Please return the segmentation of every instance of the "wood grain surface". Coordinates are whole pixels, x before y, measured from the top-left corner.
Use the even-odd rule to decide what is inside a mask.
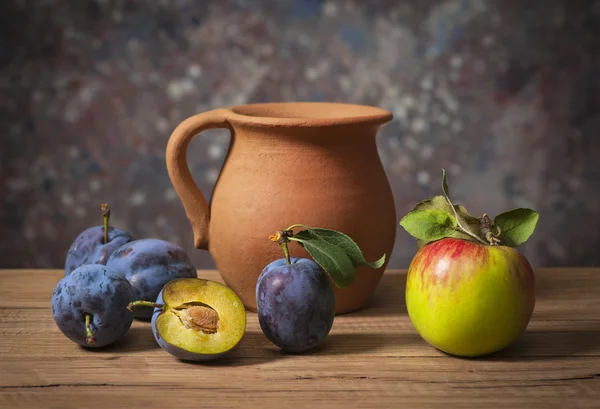
[[[290,408],[294,407],[353,408],[449,407],[600,408],[600,269],[565,268],[561,269],[537,269],[536,274],[537,303],[533,318],[525,334],[512,346],[498,354],[479,359],[461,359],[448,356],[426,344],[415,331],[407,315],[404,300],[405,271],[387,271],[369,307],[360,312],[336,317],[332,331],[324,344],[314,351],[300,355],[281,354],[262,334],[255,313],[248,313],[246,334],[236,349],[225,358],[208,364],[183,363],[157,347],[147,322],[135,322],[126,337],[118,344],[99,350],[86,350],[72,343],[59,332],[51,316],[51,294],[64,272],[55,270],[0,270],[0,408],[183,408]],[[199,271],[199,277],[222,281],[216,271]]]

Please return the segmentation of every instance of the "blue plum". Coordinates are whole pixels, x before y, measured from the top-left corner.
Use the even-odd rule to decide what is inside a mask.
[[[287,264],[285,259],[276,260],[265,267],[258,279],[256,289],[257,314],[262,331],[269,340],[285,352],[301,352],[314,348],[326,338],[332,327],[335,314],[335,300],[333,288],[328,278],[313,260],[302,258],[291,258],[291,264]]]
[[[105,244],[103,243],[104,229],[102,226],[95,226],[87,229],[78,236],[71,246],[68,252],[65,265],[65,275],[71,274],[73,270],[83,265],[94,264],[100,264],[105,265],[110,256],[116,249],[125,244],[134,240],[130,234],[118,228],[109,227],[108,234],[109,241]]]
[[[161,290],[169,281],[179,278],[197,278],[197,272],[184,249],[176,244],[167,241],[156,239],[141,239],[126,244],[115,250],[108,260],[106,265],[114,269],[130,282],[134,290],[134,296],[136,300],[156,300]],[[134,317],[139,319],[150,320],[152,316],[152,307],[141,307],[134,310]]]
[[[75,239],[67,253],[65,265],[65,275],[69,275],[74,270],[82,265],[93,264],[101,264],[105,265],[108,259],[113,252],[122,245],[135,240],[128,232],[108,225],[110,214],[110,210],[106,204],[102,204],[102,212],[104,219],[104,225],[91,227],[85,230]]]
[[[52,298],[52,313],[57,326],[64,335],[77,344],[88,347],[101,347],[109,345],[119,340],[126,334],[133,322],[133,314],[127,310],[128,304],[133,300],[134,292],[131,284],[112,269],[104,265],[96,264],[88,264],[75,269],[71,274],[62,278],[55,288]]]

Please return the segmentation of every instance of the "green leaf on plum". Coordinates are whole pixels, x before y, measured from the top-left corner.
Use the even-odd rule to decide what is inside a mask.
[[[351,260],[355,267],[366,266],[376,269],[381,267],[385,263],[386,257],[385,253],[380,259],[373,262],[368,262],[365,258],[361,250],[351,237],[345,234],[334,230],[322,228],[307,228],[307,229],[299,232],[294,235],[294,237],[306,240],[312,240],[318,242],[326,242],[340,248]]]
[[[337,246],[321,239],[316,238],[303,230],[289,239],[299,242],[306,250],[317,264],[329,275],[336,286],[340,288],[344,288],[350,285],[354,278],[355,272],[355,268],[350,257],[346,254],[344,250]]]
[[[524,208],[517,208],[497,215],[494,220],[494,224],[501,228],[501,244],[512,247],[516,247],[527,241],[534,231],[539,218],[539,213],[533,210]]]
[[[433,241],[442,239],[449,236],[456,231],[457,223],[455,217],[447,211],[431,208],[427,209],[415,209],[402,218],[400,225],[410,234],[417,239],[427,241]]]
[[[305,229],[288,237],[288,240],[292,240],[297,242],[304,247],[314,260],[329,275],[336,286],[340,288],[344,288],[350,285],[354,279],[356,267],[363,266],[367,266],[375,269],[383,266],[385,262],[386,258],[385,254],[378,260],[371,262],[367,261],[359,247],[348,235],[334,230],[322,228],[312,228],[302,225],[294,225],[304,227]]]

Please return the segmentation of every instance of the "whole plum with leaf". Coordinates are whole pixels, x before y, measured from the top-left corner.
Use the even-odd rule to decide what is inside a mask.
[[[335,314],[335,301],[333,288],[328,278],[314,261],[304,258],[293,258],[288,265],[285,259],[276,260],[265,267],[258,279],[256,290],[257,312],[260,326],[263,332],[268,339],[283,350],[293,352],[301,352],[314,347],[327,337],[332,327]]]
[[[256,293],[257,312],[260,326],[266,337],[283,351],[295,353],[307,351],[319,345],[328,335],[333,325],[335,314],[335,298],[332,283],[340,288],[346,287],[352,283],[356,267],[364,265],[379,269],[385,260],[385,254],[378,261],[371,263],[365,260],[360,249],[352,239],[345,234],[332,230],[320,228],[312,228],[302,225],[294,225],[273,235],[270,239],[279,243],[286,257],[272,262],[265,267],[257,280]],[[290,258],[288,246],[289,241],[294,241],[306,249],[314,260],[306,258]],[[294,229],[298,227],[305,228],[295,234]]]
[[[182,278],[173,280],[166,284],[160,292],[155,302],[140,300],[131,303],[128,308],[134,311],[139,308],[153,308],[152,323],[152,331],[157,342],[165,351],[182,360],[195,361],[208,361],[216,359],[232,350],[239,342],[244,334],[246,326],[246,313],[243,303],[233,291],[223,284],[198,278]]]
[[[173,243],[158,239],[141,239],[126,244],[117,249],[109,258],[106,265],[112,268],[129,281],[134,290],[134,296],[136,300],[156,300],[163,287],[170,281],[179,278],[197,278],[197,272],[188,255],[183,248]],[[149,307],[135,308],[134,314],[135,318],[150,320],[153,310]]]
[[[127,308],[128,304],[135,298],[132,286],[114,270],[104,265],[94,264],[80,266],[69,275],[62,278],[56,286],[52,296],[52,314],[55,322],[62,333],[72,341],[82,346],[89,347],[103,347],[114,343],[123,337],[132,325],[133,315]]]
[[[66,256],[65,269],[65,275],[69,275],[74,270],[82,265],[93,264],[101,264],[105,265],[111,254],[120,246],[134,240],[134,238],[127,232],[109,225],[110,210],[106,204],[102,204],[101,208],[104,221],[103,226],[96,226],[88,228],[78,235],[70,247]]]
[[[445,170],[441,178],[444,196],[436,196],[420,203],[399,222],[406,231],[417,239],[418,250],[409,267],[406,286],[406,306],[413,325],[424,340],[434,347],[451,355],[473,357],[490,354],[501,350],[512,344],[527,328],[535,308],[535,277],[529,261],[514,248],[525,242],[533,233],[539,217],[538,213],[529,209],[515,209],[498,215],[492,220],[486,213],[479,217],[472,216],[463,206],[453,204],[449,196]]]

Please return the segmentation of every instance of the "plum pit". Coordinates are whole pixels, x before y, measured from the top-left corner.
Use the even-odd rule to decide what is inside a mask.
[[[207,304],[199,302],[189,302],[181,305],[171,310],[179,319],[186,328],[202,332],[206,334],[214,334],[218,332],[219,320],[219,316],[217,312]]]

